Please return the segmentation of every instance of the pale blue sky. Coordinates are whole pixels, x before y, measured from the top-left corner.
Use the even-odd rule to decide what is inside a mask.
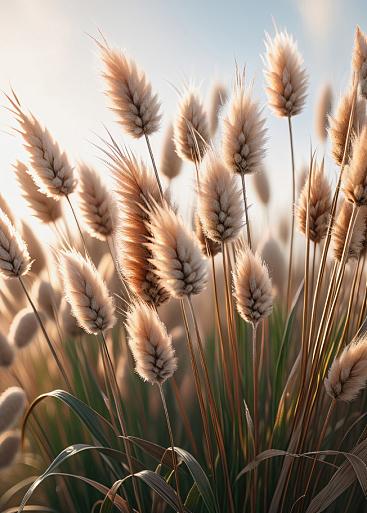
[[[122,135],[106,106],[97,49],[86,33],[96,35],[99,27],[111,44],[122,48],[135,58],[150,78],[162,101],[164,117],[163,126],[175,115],[178,96],[172,85],[179,87],[192,80],[201,87],[204,101],[213,79],[219,79],[230,86],[234,70],[234,61],[247,65],[248,77],[255,80],[254,94],[265,104],[264,87],[260,55],[264,50],[264,30],[273,33],[273,19],[279,28],[285,28],[296,37],[310,77],[310,92],[305,112],[294,121],[298,165],[307,157],[310,138],[314,139],[313,116],[315,97],[322,83],[331,81],[337,98],[348,82],[354,30],[357,23],[367,31],[367,10],[364,0],[313,0],[243,1],[147,0],[143,1],[63,0],[0,0],[0,89],[7,91],[13,86],[24,105],[28,107],[44,122],[73,160],[82,159],[98,164],[97,152],[88,141],[96,140],[93,131],[103,134],[102,123],[108,124],[117,138],[144,153],[145,148]],[[266,107],[269,131],[268,172],[272,177],[276,194],[286,197],[289,174],[289,161],[286,123],[274,117]],[[5,109],[0,109],[0,143],[1,191],[23,212],[14,184],[10,164],[24,155],[18,140],[6,133],[13,122]],[[179,182],[181,195],[188,194],[188,175],[191,171],[187,169]],[[152,139],[158,157],[162,131]],[[0,104],[7,105],[4,98]]]

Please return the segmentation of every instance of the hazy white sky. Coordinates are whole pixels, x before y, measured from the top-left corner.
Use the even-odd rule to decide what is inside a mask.
[[[265,105],[261,58],[264,31],[273,32],[273,21],[280,28],[286,27],[297,39],[310,76],[310,94],[305,112],[294,121],[298,165],[307,158],[311,137],[313,140],[313,112],[315,97],[321,84],[328,80],[332,83],[337,98],[348,81],[354,29],[357,23],[367,31],[367,12],[364,0],[280,0],[274,1],[152,0],[0,0],[0,88],[4,91],[14,88],[21,100],[49,129],[74,161],[82,159],[99,165],[98,152],[89,141],[96,141],[95,131],[103,136],[103,123],[111,128],[116,138],[145,153],[145,148],[135,143],[121,133],[107,107],[100,75],[100,64],[95,44],[86,34],[96,35],[99,28],[111,44],[126,50],[146,72],[160,96],[164,112],[163,127],[176,113],[177,96],[174,87],[192,80],[201,87],[204,101],[213,79],[219,79],[229,85],[233,77],[234,63],[247,64],[248,76],[255,79],[255,93]],[[284,197],[289,181],[289,161],[286,123],[276,118],[266,109],[269,131],[268,172],[275,187],[275,193]],[[13,123],[5,108],[0,109],[0,190],[17,209],[24,213],[24,206],[16,190],[10,164],[25,154],[18,139],[8,132]],[[187,195],[191,170],[186,169],[179,181],[181,195]],[[162,131],[152,139],[158,157]],[[0,105],[6,107],[6,98],[0,99]],[[331,160],[328,167],[333,171]]]

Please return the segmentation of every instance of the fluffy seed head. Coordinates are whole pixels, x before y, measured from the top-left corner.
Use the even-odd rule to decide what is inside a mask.
[[[0,395],[0,434],[8,430],[13,427],[22,416],[24,412],[26,401],[26,396],[24,391],[22,388],[13,386],[7,389]]]
[[[335,400],[349,402],[355,399],[363,388],[366,386],[367,378],[367,338],[365,337],[359,341],[350,343],[343,351],[339,357],[335,359],[331,366],[327,377],[324,383],[327,394]]]
[[[26,274],[27,274],[31,266],[31,262],[27,247],[25,243],[17,232],[4,212],[0,209],[0,274],[7,278],[17,278]]]
[[[267,174],[263,168],[262,170],[254,174],[253,179],[253,185],[258,198],[264,206],[268,205],[270,200],[270,186]]]
[[[203,254],[207,257],[213,256],[213,257],[221,251],[221,244],[217,243],[205,236],[201,222],[198,214],[195,214],[193,222],[193,226],[196,236],[198,240]]]
[[[71,307],[74,316],[81,327],[88,333],[96,335],[101,332],[111,329],[115,324],[114,305],[107,288],[100,276],[92,261],[84,257],[74,250],[60,252],[60,269],[63,281],[65,297]]]
[[[162,149],[160,170],[163,175],[170,180],[178,176],[181,170],[182,166],[182,161],[175,150],[174,140],[173,142],[174,132],[173,126],[174,125],[170,124],[166,132],[163,143]]]
[[[15,100],[10,100],[12,104],[16,118],[19,124],[19,131],[23,138],[25,147],[29,155],[31,165],[34,173],[33,176],[41,192],[58,201],[62,196],[71,194],[74,190],[76,186],[73,169],[65,152],[62,152],[48,130],[42,126],[40,122],[31,114],[26,114]]]
[[[206,236],[213,241],[219,243],[229,242],[237,238],[243,226],[243,202],[241,192],[236,177],[230,170],[226,168],[221,159],[217,156],[213,150],[209,150],[201,163],[200,175],[201,177],[198,198],[198,212],[203,229]]]
[[[332,102],[333,96],[332,89],[330,84],[325,84],[320,92],[317,104],[315,116],[315,127],[316,133],[321,142],[325,142],[327,138],[328,131],[329,125],[329,118],[332,108]]]
[[[177,153],[181,159],[189,161],[201,160],[207,149],[207,145],[209,141],[209,132],[207,115],[200,100],[197,92],[190,88],[183,97],[180,103],[177,118],[174,127],[174,141]]]
[[[332,155],[336,163],[340,166],[342,165],[345,149],[346,153],[345,163],[348,164],[351,156],[351,146],[350,141],[352,141],[356,134],[358,134],[365,121],[365,104],[362,98],[355,94],[354,89],[349,89],[346,94],[341,97],[335,115],[330,117],[330,126],[329,130],[332,146]],[[350,136],[348,147],[346,148],[347,137],[350,118],[353,113],[352,118]],[[353,109],[353,105],[355,101],[355,105]]]
[[[149,228],[147,224],[150,214],[152,201],[160,202],[160,195],[156,180],[148,168],[142,161],[138,161],[134,156],[126,155],[112,163],[112,171],[115,182],[115,193],[119,211],[119,215],[116,244],[118,262],[121,270],[131,290],[138,298],[158,306],[168,299],[168,294],[154,273],[154,266],[151,261],[151,253],[145,244],[150,235]]]
[[[126,322],[129,340],[129,345],[133,355],[136,365],[136,372],[141,376],[143,380],[148,381],[152,384],[161,384],[173,375],[177,367],[177,361],[173,347],[171,338],[167,333],[166,327],[160,320],[157,313],[148,305],[141,302],[135,304],[128,313]]]
[[[327,231],[331,206],[331,190],[330,185],[324,173],[324,164],[320,166],[316,165],[312,173],[310,191],[309,195],[309,183],[310,177],[308,177],[300,195],[297,208],[297,213],[298,225],[301,232],[306,235],[307,225],[307,204],[309,211],[309,239],[316,243],[320,242],[326,235]],[[309,206],[308,203],[308,194],[309,196]]]
[[[8,336],[10,343],[14,346],[19,349],[23,348],[29,345],[35,338],[39,330],[39,325],[36,317],[33,310],[27,308],[23,308],[17,313],[12,322],[10,326]]]
[[[62,216],[62,210],[61,203],[41,192],[34,179],[32,174],[29,170],[26,165],[19,161],[18,161],[13,165],[17,181],[20,187],[22,195],[35,217],[37,217],[41,222],[46,224],[55,222],[57,220]]]
[[[13,431],[6,433],[0,437],[0,470],[8,467],[12,464],[16,457],[21,445],[21,437],[19,431]]]
[[[238,312],[244,320],[256,326],[262,320],[271,314],[273,301],[272,294],[272,285],[267,268],[259,255],[254,253],[247,247],[243,244],[237,249],[236,265],[233,277],[234,283],[234,291]]]
[[[25,221],[21,221],[21,234],[22,238],[25,242],[29,252],[32,256],[32,273],[35,275],[39,275],[46,266],[47,265],[47,261],[45,253],[43,246],[41,242],[37,236],[34,229],[29,226]]]
[[[213,86],[211,92],[210,102],[209,117],[209,121],[210,131],[211,137],[214,137],[218,127],[219,117],[222,110],[227,101],[228,95],[226,87],[222,83],[216,82]]]
[[[118,122],[129,135],[137,139],[145,135],[150,135],[159,129],[161,117],[160,110],[160,105],[157,95],[153,94],[151,85],[146,76],[137,66],[135,62],[120,51],[112,49],[105,45],[99,45],[101,50],[101,54],[104,65],[104,71],[103,76],[107,85],[107,93],[112,105],[112,109],[116,116]]]
[[[305,102],[308,80],[302,57],[298,50],[297,45],[292,36],[285,31],[281,32],[277,32],[273,40],[267,33],[265,44],[266,48],[265,65],[266,63],[265,75],[267,83],[266,90],[270,107],[277,116],[282,117],[290,117],[298,114],[302,111]]]
[[[333,227],[332,236],[334,252],[334,258],[340,261],[342,257],[344,245],[346,240],[349,225],[353,208],[352,204],[346,201],[343,201]],[[365,233],[366,207],[361,207],[358,212],[353,232],[350,241],[347,259],[357,259],[364,245]]]
[[[113,234],[115,219],[115,210],[114,199],[107,187],[103,182],[99,174],[92,168],[83,163],[79,167],[79,204],[82,215],[88,231],[90,235],[100,240],[104,241]]]
[[[265,155],[266,131],[265,124],[265,120],[262,114],[262,110],[257,102],[252,98],[250,89],[245,90],[242,84],[242,79],[235,87],[234,94],[230,106],[229,115],[224,119],[223,134],[223,158],[228,168],[234,172],[246,174],[254,173],[259,170]]]
[[[200,249],[199,243],[193,233],[187,229],[183,222],[173,210],[167,205],[162,206],[156,205],[156,206],[150,217],[149,229],[152,236],[149,246],[151,250],[153,257],[152,261],[155,267],[157,276],[159,277],[163,285],[173,297],[181,298],[195,294],[199,294],[205,287],[207,280],[207,271],[205,261]]]
[[[348,169],[346,170],[344,184],[344,193],[348,201],[354,203],[358,206],[367,205],[367,128],[365,125],[360,134],[355,139],[353,143],[352,156]]]
[[[10,367],[12,364],[14,360],[14,351],[12,347],[9,343],[6,337],[0,332],[0,367]]]
[[[361,31],[361,29],[357,25],[355,35],[355,40],[352,59],[352,69],[356,74],[359,81],[361,94],[367,99],[367,35]]]

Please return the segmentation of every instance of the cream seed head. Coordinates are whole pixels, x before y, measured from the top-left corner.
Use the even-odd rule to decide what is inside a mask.
[[[105,332],[113,327],[116,321],[115,317],[113,300],[110,296],[106,286],[94,265],[88,258],[84,258],[81,254],[74,250],[62,251],[60,255],[60,269],[63,280],[65,297],[71,306],[72,312],[78,323],[87,333],[96,335],[101,332]]]
[[[114,199],[107,186],[103,182],[101,177],[96,170],[82,163],[79,166],[79,205],[82,216],[88,231],[91,236],[103,241],[112,236],[114,230],[116,219],[116,211]]]
[[[103,77],[107,86],[107,95],[111,103],[111,109],[115,114],[118,122],[129,135],[137,139],[145,135],[151,135],[159,129],[161,119],[159,97],[152,92],[152,87],[145,74],[138,67],[134,60],[126,56],[123,52],[110,48],[106,45],[99,44],[101,51],[101,55],[104,66]]]
[[[233,277],[234,283],[234,293],[238,312],[244,320],[256,326],[258,323],[271,314],[273,304],[272,289],[272,285],[267,268],[259,255],[252,252],[245,244],[241,244],[237,250],[236,259],[236,264]]]
[[[316,109],[315,118],[315,127],[316,133],[318,137],[321,142],[325,143],[328,134],[330,114],[331,114],[333,96],[332,89],[330,84],[325,84],[321,90],[319,96]]]
[[[207,115],[204,109],[198,94],[194,89],[189,89],[183,96],[179,105],[179,109],[174,128],[174,141],[177,153],[182,160],[191,161],[200,161],[204,155],[208,147],[209,139],[209,131]]]
[[[20,187],[22,195],[28,205],[34,216],[40,220],[43,223],[47,224],[56,222],[62,215],[62,208],[61,203],[41,192],[32,174],[25,164],[19,161],[18,161],[13,165],[17,181]]]
[[[297,207],[297,213],[298,225],[301,232],[306,235],[307,227],[307,207],[309,212],[309,231],[308,236],[311,241],[318,243],[325,237],[327,232],[331,207],[331,190],[330,185],[324,173],[324,162],[320,166],[316,164],[312,170],[310,192],[309,189],[309,183],[310,177],[308,177],[304,186],[301,192]]]
[[[199,294],[205,287],[207,280],[207,270],[205,260],[200,249],[199,243],[194,234],[188,230],[179,216],[173,211],[171,207],[166,204],[162,206],[156,205],[150,217],[149,228],[151,235],[151,243],[148,245],[152,253],[152,262],[155,268],[155,272],[165,288],[173,297],[178,298]]]
[[[356,205],[359,206],[367,205],[367,128],[365,125],[360,133],[354,140],[352,148],[352,156],[349,167],[345,170],[344,187],[344,193],[347,200]]]
[[[112,162],[111,167],[115,185],[114,190],[119,212],[118,227],[116,231],[116,246],[118,265],[132,292],[140,299],[158,306],[166,301],[169,295],[156,276],[154,266],[151,260],[152,254],[145,244],[150,236],[149,228],[147,222],[149,221],[152,201],[161,202],[158,186],[153,174],[147,166],[132,155],[126,155]]]
[[[265,43],[266,48],[265,63],[265,76],[267,85],[266,90],[270,107],[277,116],[282,117],[291,117],[300,113],[304,106],[307,92],[308,80],[302,57],[298,50],[297,45],[292,36],[285,31],[277,32],[273,40],[267,33]]]
[[[41,192],[54,199],[59,200],[63,196],[71,194],[74,190],[77,182],[74,176],[74,172],[72,167],[65,152],[62,152],[48,130],[42,126],[40,122],[31,114],[26,114],[22,109],[18,102],[9,98],[12,104],[13,110],[19,125],[19,131],[23,138],[24,145],[29,155],[31,167],[33,171],[32,175]]]
[[[15,229],[8,218],[2,210],[0,210],[0,275],[6,278],[18,278],[27,274],[31,266],[31,261],[26,244]]]
[[[170,180],[171,180],[178,176],[181,170],[183,162],[176,152],[173,138],[174,136],[174,131],[173,126],[174,125],[170,124],[167,129],[165,135],[162,148],[161,161],[160,170],[163,175]]]
[[[324,382],[326,391],[329,396],[338,401],[350,402],[356,398],[363,388],[365,388],[367,381],[367,340],[365,336],[361,341],[349,343],[342,352],[339,357],[335,359],[331,366],[327,377]]]
[[[343,162],[348,164],[352,154],[352,147],[351,142],[358,133],[364,124],[366,110],[364,101],[351,87],[340,99],[335,114],[329,118],[329,131],[332,147],[332,155],[336,163],[341,166]],[[350,133],[348,146],[346,149],[347,137],[349,128],[350,123]],[[352,116],[351,123],[349,121]]]
[[[221,243],[230,242],[237,238],[243,226],[244,222],[243,218],[244,212],[243,206],[242,193],[235,175],[227,168],[219,157],[213,150],[209,149],[200,166],[200,187],[198,195],[198,212],[205,235],[214,242]]]
[[[210,96],[209,122],[210,130],[210,134],[212,138],[214,137],[218,127],[220,114],[227,101],[228,97],[228,93],[226,88],[223,84],[219,82],[215,82],[213,85]]]
[[[351,203],[346,201],[343,201],[333,226],[332,235],[334,258],[339,261],[342,259],[343,252],[352,213],[353,207]],[[365,235],[366,211],[366,207],[361,207],[358,212],[354,228],[351,237],[347,255],[347,259],[357,259],[363,248],[364,244]]]
[[[251,89],[245,89],[241,80],[235,86],[233,97],[230,103],[229,112],[228,116],[225,118],[223,128],[223,141],[222,145],[223,155],[223,159],[227,167],[234,172],[242,174],[250,174],[259,170],[262,164],[265,154],[266,134],[265,121],[259,104],[252,98]]]
[[[129,345],[133,355],[136,365],[136,371],[144,380],[154,384],[161,384],[173,375],[177,367],[177,361],[173,347],[171,338],[167,333],[166,328],[159,318],[157,313],[151,307],[144,303],[140,302],[133,305],[127,315],[126,323],[129,340]]]
[[[364,98],[367,98],[367,35],[361,31],[360,27],[357,25],[355,35],[355,40],[352,58],[352,70],[355,72],[359,82],[360,88],[361,93]]]

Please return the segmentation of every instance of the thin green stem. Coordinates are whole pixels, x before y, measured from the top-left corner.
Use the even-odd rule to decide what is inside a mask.
[[[242,189],[244,205],[246,223],[247,237],[249,248],[252,249],[252,243],[251,236],[250,223],[248,213],[248,208],[246,192],[245,178],[245,174],[242,172],[239,174],[241,175]]]
[[[88,252],[84,236],[83,235],[78,219],[74,208],[70,199],[68,195],[65,196],[69,205],[76,224],[77,226],[78,231],[80,235],[84,249],[86,255],[88,255]]]
[[[172,429],[170,419],[164,394],[162,385],[160,383],[158,386],[163,407],[167,426],[171,448],[172,454],[172,458],[174,473],[175,474],[176,488],[178,500],[178,504],[180,513],[184,513],[184,508],[182,502],[180,491],[179,479],[178,468],[177,456],[175,451],[175,447]]]
[[[291,118],[289,115],[288,119],[288,123],[290,146],[291,159],[292,175],[292,193],[291,216],[291,233],[290,238],[289,261],[288,274],[287,297],[287,309],[289,309],[290,303],[290,298],[292,287],[292,274],[293,254],[294,232],[295,219],[294,215],[295,195],[296,186],[295,183],[295,168],[294,153],[293,134]]]

